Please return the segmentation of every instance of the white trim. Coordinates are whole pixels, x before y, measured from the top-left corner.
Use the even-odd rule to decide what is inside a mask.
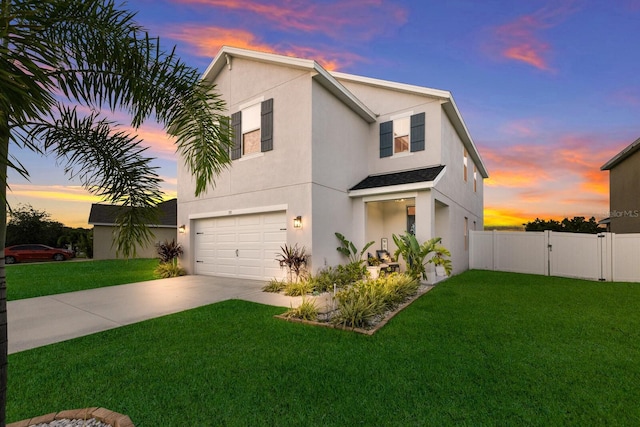
[[[264,156],[264,152],[257,152],[255,153],[254,153],[246,155],[243,155],[239,158],[235,160],[237,161],[243,161],[250,160],[256,158],[262,157]]]
[[[149,224],[145,224],[146,227],[151,228],[176,228],[177,230],[177,225],[161,225]],[[91,222],[87,224],[89,224],[95,226],[117,227],[118,227],[118,225],[114,223],[99,223]]]
[[[391,156],[387,158],[399,158],[412,156],[416,153],[415,152],[407,151],[403,152],[395,153]]]
[[[393,121],[394,120],[412,116],[414,113],[413,109],[412,111],[402,113],[395,115],[389,117],[389,120]]]
[[[239,105],[238,109],[241,110],[243,110],[249,107],[251,107],[255,105],[264,101],[264,96],[261,96],[252,100]]]
[[[349,197],[353,198],[374,195],[391,194],[401,192],[412,191],[429,190],[434,187],[435,183],[433,180],[428,182],[422,182],[409,184],[380,187],[358,190],[356,190],[349,192]]]
[[[238,209],[222,211],[218,211],[206,212],[194,214],[190,214],[187,219],[191,220],[218,217],[253,214],[271,212],[288,211],[288,204],[283,204],[281,205],[277,205],[249,208]]]
[[[398,91],[407,92],[426,95],[444,99],[451,99],[451,93],[447,91],[413,85],[390,81],[343,73],[339,72],[330,72],[337,80],[344,80],[356,82],[374,86],[397,90]]]
[[[365,203],[382,201],[386,201],[398,199],[416,199],[419,193],[416,192],[407,192],[403,193],[392,193],[384,195],[379,195],[369,196],[363,197],[363,202]]]

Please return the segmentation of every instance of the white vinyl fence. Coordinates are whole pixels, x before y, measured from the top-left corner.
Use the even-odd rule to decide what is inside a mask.
[[[587,279],[591,280],[640,282],[640,234],[626,234],[602,233],[598,234],[564,233],[548,231],[542,232],[520,232],[470,231],[470,268],[478,269],[536,274]]]

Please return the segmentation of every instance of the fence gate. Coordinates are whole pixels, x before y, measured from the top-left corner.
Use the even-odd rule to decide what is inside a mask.
[[[589,234],[548,232],[549,268],[549,275],[554,276],[569,277],[593,280],[605,280],[608,276],[607,271],[609,247],[605,234]]]

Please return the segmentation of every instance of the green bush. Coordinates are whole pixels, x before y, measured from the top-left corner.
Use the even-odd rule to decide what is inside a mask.
[[[280,292],[285,288],[286,284],[287,283],[283,280],[279,280],[275,278],[272,278],[262,289],[263,292],[271,292],[276,293]]]
[[[419,287],[419,281],[405,274],[393,273],[380,278],[377,280],[385,288],[386,302],[390,309],[402,303],[409,297],[416,294]]]
[[[296,318],[306,320],[313,321],[317,320],[318,316],[318,308],[315,299],[309,299],[303,298],[302,303],[298,307],[294,308],[290,308],[284,315],[285,317],[292,318]]]
[[[383,296],[379,293],[358,284],[336,293],[335,297],[337,301],[338,310],[337,314],[333,316],[332,323],[347,327],[357,328],[362,328],[372,323],[373,319],[378,315],[384,312],[385,303]]]
[[[308,281],[303,281],[301,282],[292,282],[286,283],[284,290],[285,295],[290,296],[302,296],[311,293],[313,290],[311,283]]]
[[[314,276],[307,280],[311,285],[314,291],[320,293],[333,291],[335,283],[337,288],[344,288],[362,279],[366,272],[366,267],[360,263],[350,263],[346,265],[339,265],[335,267],[327,267],[321,270]]]
[[[336,293],[338,313],[332,318],[332,322],[347,327],[365,327],[372,323],[376,316],[383,315],[387,310],[392,310],[409,297],[416,293],[419,285],[418,280],[407,275],[394,273],[372,280],[363,280],[356,282],[351,286]]]
[[[162,278],[168,278],[182,276],[186,274],[186,272],[183,268],[179,266],[175,258],[173,262],[163,262],[159,263],[157,267],[155,268],[154,273],[157,277]]]

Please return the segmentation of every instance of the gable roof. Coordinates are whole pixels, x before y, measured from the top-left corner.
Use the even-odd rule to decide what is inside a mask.
[[[111,226],[115,225],[117,216],[122,211],[123,207],[115,205],[99,204],[92,204],[89,217],[88,223],[94,225],[107,225]],[[153,224],[150,226],[176,228],[177,226],[177,200],[176,198],[159,203],[158,207],[160,211],[158,224]]]
[[[226,67],[232,69],[233,58],[236,57],[254,60],[260,62],[282,65],[294,68],[307,70],[316,74],[312,77],[366,121],[369,123],[375,123],[377,116],[365,105],[341,84],[326,70],[315,61],[275,54],[223,46],[203,74],[202,79],[211,81]]]
[[[431,188],[439,178],[441,172],[446,168],[443,164],[438,166],[384,174],[370,175],[366,178],[348,190],[351,196],[361,196],[373,189],[379,190],[385,187],[397,187],[395,188],[388,188],[389,192],[393,192],[398,191],[397,186],[406,186],[401,190]],[[406,188],[410,186],[413,188]]]
[[[370,124],[377,121],[378,114],[371,110],[342,84],[339,80],[351,81],[391,90],[438,98],[442,101],[442,108],[453,125],[482,177],[488,178],[487,170],[464,122],[451,93],[447,91],[371,78],[338,72],[329,72],[314,60],[304,59],[276,54],[223,46],[203,74],[202,79],[213,81],[218,74],[226,67],[232,69],[234,57],[242,58],[305,70],[315,73],[312,78],[320,84]]]
[[[640,149],[640,137],[632,143],[626,147],[617,154],[600,168],[602,170],[610,170],[619,164]]]

